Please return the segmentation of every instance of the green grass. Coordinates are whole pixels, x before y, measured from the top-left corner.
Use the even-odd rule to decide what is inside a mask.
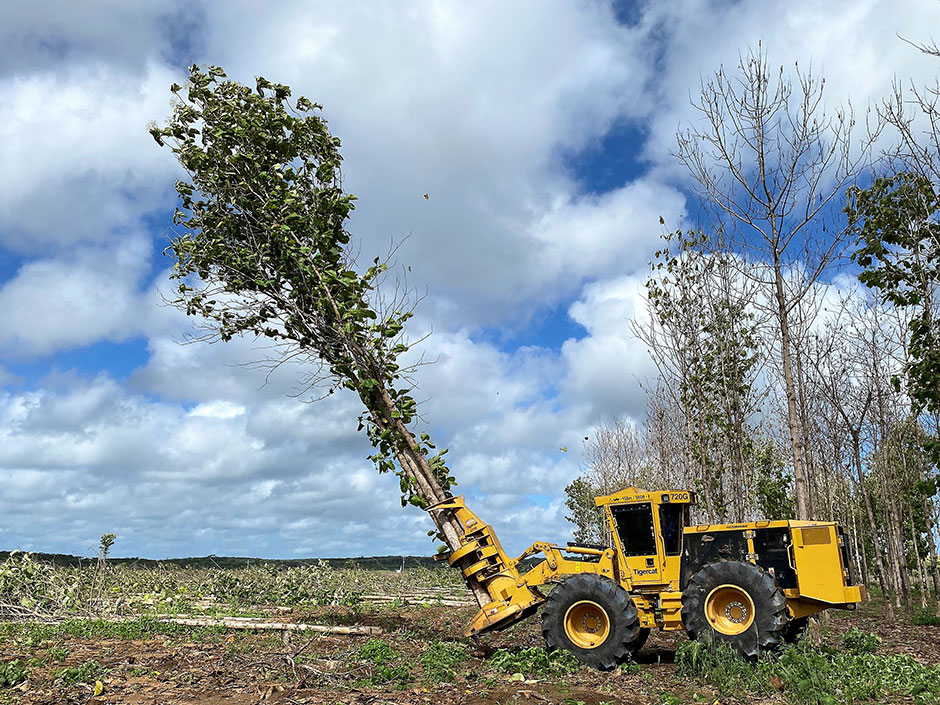
[[[784,696],[789,702],[801,705],[852,705],[859,702],[879,701],[887,698],[906,696],[923,705],[940,704],[940,665],[926,666],[905,655],[879,655],[870,651],[874,640],[855,635],[847,641],[855,650],[842,651],[827,647],[815,647],[805,642],[797,647],[789,647],[778,655],[766,654],[755,662],[745,661],[725,644],[708,645],[694,641],[681,644],[675,655],[679,676],[702,678],[719,689],[722,694],[743,698],[748,695],[772,695],[782,686]],[[776,678],[778,688],[773,687]]]
[[[914,625],[925,626],[940,626],[940,615],[937,614],[930,610],[925,610],[921,609],[915,614],[912,621]]]

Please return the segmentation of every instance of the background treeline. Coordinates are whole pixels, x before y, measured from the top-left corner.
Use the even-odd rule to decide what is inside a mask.
[[[822,82],[809,73],[773,71],[760,51],[746,55],[734,71],[721,70],[702,86],[695,126],[677,135],[676,159],[690,171],[701,205],[699,227],[664,233],[645,285],[647,307],[630,322],[632,333],[646,343],[660,375],[648,388],[648,413],[641,423],[616,418],[600,426],[585,445],[585,473],[566,488],[569,513],[580,540],[604,540],[604,529],[593,507],[593,497],[625,486],[691,488],[698,492],[697,522],[726,522],[760,518],[836,519],[849,529],[859,577],[883,591],[889,610],[927,607],[940,598],[940,571],[938,567],[940,392],[940,120],[937,90],[897,85],[893,95],[860,117],[848,106],[826,111]]]
[[[155,560],[140,558],[108,558],[107,562],[113,566],[150,570],[162,567],[173,568],[203,568],[234,569],[265,566],[280,568],[293,568],[324,565],[338,569],[342,568],[368,570],[397,571],[419,567],[427,569],[437,569],[448,566],[428,556],[378,556],[350,558],[265,559],[261,558],[217,556],[179,558]],[[31,557],[38,562],[54,566],[79,568],[96,565],[100,558],[89,558],[65,554],[31,553]],[[14,552],[0,551],[0,564],[6,562]]]

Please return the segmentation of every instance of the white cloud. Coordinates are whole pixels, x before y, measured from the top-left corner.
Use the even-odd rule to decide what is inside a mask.
[[[428,284],[435,298],[453,300],[451,324],[492,322],[528,315],[527,307],[571,295],[590,266],[568,271],[561,248],[551,246],[566,225],[596,225],[598,220],[633,214],[630,207],[614,196],[595,205],[607,215],[591,217],[592,203],[578,197],[577,188],[563,168],[563,155],[595,140],[636,107],[649,71],[643,59],[646,49],[636,32],[616,23],[607,6],[560,4],[543,13],[540,3],[488,4],[463,7],[449,3],[410,3],[366,12],[354,5],[316,6],[293,2],[258,12],[255,5],[217,8],[209,14],[206,53],[241,81],[258,74],[290,83],[295,92],[322,102],[332,130],[344,141],[346,187],[360,197],[351,228],[365,242],[364,253],[385,251],[390,238],[411,235],[400,252],[401,261],[413,267],[416,280]],[[621,228],[624,241],[642,231],[643,223],[630,221]],[[589,254],[598,260],[611,250],[609,242]],[[618,265],[636,250],[620,246]]]
[[[185,25],[194,19],[198,11],[191,5],[174,0],[158,3],[117,3],[112,0],[87,0],[81,3],[64,4],[55,0],[33,0],[25,3],[9,3],[4,8],[3,23],[0,27],[0,44],[5,48],[0,57],[0,75],[62,70],[65,66],[93,62],[105,62],[130,70],[143,70],[147,55],[172,56],[174,40],[178,43],[186,37]]]
[[[25,252],[45,251],[83,241],[100,242],[113,236],[114,228],[136,225],[144,214],[159,206],[169,207],[175,166],[165,158],[147,133],[147,123],[170,113],[168,86],[179,74],[157,63],[149,63],[142,75],[124,73],[109,64],[82,64],[60,74],[50,72],[0,77],[0,91],[5,96],[0,106],[0,245]]]
[[[613,416],[627,414],[638,420],[645,412],[645,394],[640,385],[657,376],[644,344],[635,337],[628,326],[631,318],[643,322],[648,318],[643,290],[646,274],[626,276],[593,284],[585,288],[582,298],[571,306],[569,314],[588,330],[589,335],[582,339],[566,341],[561,350],[567,363],[568,373],[565,379],[565,390],[572,400],[590,404],[595,410],[591,420],[596,423]]]
[[[86,345],[101,340],[121,341],[140,333],[144,321],[150,317],[151,300],[144,303],[137,288],[142,278],[150,269],[151,250],[149,237],[134,233],[128,233],[105,246],[73,248],[52,257],[27,261],[14,276],[0,286],[0,309],[3,313],[3,324],[0,328],[0,349],[14,357],[51,353],[61,349]]]
[[[826,107],[831,114],[838,105],[851,101],[860,120],[868,106],[888,96],[894,79],[932,85],[937,74],[937,59],[924,55],[898,37],[917,42],[930,41],[930,28],[940,23],[940,4],[908,0],[892,3],[846,0],[821,4],[808,0],[769,7],[753,3],[738,3],[723,11],[689,0],[681,2],[651,4],[645,9],[643,23],[649,32],[664,42],[657,82],[649,88],[656,99],[644,101],[648,114],[649,135],[645,152],[650,159],[679,178],[686,178],[682,169],[668,156],[675,147],[676,130],[700,119],[690,102],[698,97],[701,80],[711,78],[721,64],[731,71],[748,48],[762,47],[767,53],[772,67],[785,66],[789,72],[797,61],[803,72],[811,68],[816,78],[825,78]]]
[[[239,404],[235,404],[224,400],[218,400],[199,404],[189,412],[189,416],[196,417],[205,417],[225,420],[234,418],[245,414],[245,407]]]

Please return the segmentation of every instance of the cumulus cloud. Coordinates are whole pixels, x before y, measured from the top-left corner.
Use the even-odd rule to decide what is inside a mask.
[[[259,401],[248,411],[233,403],[207,402],[188,410],[178,403],[156,403],[146,397],[128,393],[113,380],[103,375],[93,380],[77,380],[60,388],[0,396],[0,462],[8,488],[0,502],[8,534],[25,538],[31,534],[30,517],[48,528],[61,516],[76,518],[76,531],[67,531],[53,541],[54,549],[75,550],[82,547],[80,541],[110,529],[125,537],[125,550],[144,550],[155,539],[137,528],[138,524],[182,548],[185,538],[209,527],[225,541],[234,540],[232,533],[253,523],[277,531],[278,525],[313,514],[325,519],[324,532],[329,533],[328,520],[339,521],[350,506],[349,493],[393,495],[389,488],[376,492],[382,481],[365,459],[365,442],[343,438],[342,451],[330,447],[332,438],[308,434],[309,426],[330,415],[330,408],[316,408],[287,400]],[[290,404],[293,417],[310,416],[279,438],[256,433],[266,425],[252,423],[251,416],[269,414],[284,417],[280,408]],[[189,550],[217,551],[211,543],[195,543]],[[294,503],[281,501],[290,493],[298,494]],[[256,542],[246,536],[246,549]]]
[[[0,246],[26,253],[44,252],[81,242],[102,242],[113,236],[114,228],[135,226],[149,210],[172,204],[172,179],[177,169],[160,151],[146,133],[148,121],[164,118],[170,111],[168,86],[180,73],[158,63],[149,63],[142,74],[128,74],[109,64],[81,64],[62,73],[42,72],[0,77],[0,90],[5,98],[0,107]]]
[[[565,390],[571,399],[593,407],[592,421],[596,423],[616,415],[627,414],[639,421],[645,413],[645,394],[641,385],[656,377],[656,371],[644,344],[635,337],[630,328],[630,320],[636,320],[642,324],[648,318],[643,286],[646,277],[644,273],[602,281],[586,287],[581,298],[570,307],[569,314],[588,330],[588,335],[581,339],[566,341],[561,349],[569,371],[565,378]]]
[[[929,41],[929,28],[940,22],[940,4],[909,0],[888,4],[870,0],[860,2],[841,0],[823,5],[806,0],[770,8],[744,2],[716,13],[715,8],[686,0],[675,3],[650,3],[645,9],[641,22],[648,32],[663,42],[657,82],[650,86],[650,99],[644,103],[649,112],[649,133],[643,153],[661,169],[677,178],[686,178],[681,168],[668,156],[675,146],[675,130],[701,119],[690,103],[697,97],[702,80],[709,80],[721,64],[731,71],[749,48],[766,50],[771,66],[784,66],[791,71],[797,62],[804,73],[810,70],[817,79],[825,78],[826,109],[832,114],[838,106],[852,103],[860,120],[868,108],[888,96],[894,80],[933,84],[937,71],[937,59],[924,55],[898,37],[917,42]],[[703,41],[702,37],[721,37],[721,41]]]
[[[138,290],[139,283],[150,270],[151,246],[150,237],[140,233],[125,233],[119,240],[111,242],[105,247],[75,247],[52,257],[28,260],[13,277],[0,285],[0,308],[3,312],[4,324],[0,329],[0,350],[13,357],[51,353],[61,349],[82,346],[101,340],[120,341],[141,333],[141,325],[150,315],[151,301],[144,301]]]
[[[241,12],[218,8],[207,17],[207,53],[242,81],[258,73],[290,83],[295,92],[322,102],[334,133],[344,140],[346,186],[361,198],[351,226],[367,252],[384,251],[390,239],[410,235],[399,255],[438,298],[452,300],[450,323],[495,323],[527,314],[527,307],[570,296],[590,266],[569,270],[560,247],[564,227],[595,225],[589,212],[596,205],[611,219],[631,214],[631,206],[617,197],[593,205],[578,198],[578,188],[563,167],[564,155],[600,138],[616,121],[633,112],[650,70],[644,60],[647,49],[633,29],[616,23],[607,6],[559,4],[546,13],[538,3],[490,4],[463,7],[447,3],[411,3],[366,11],[353,5],[314,6],[289,2],[259,16],[250,4]],[[630,221],[617,233],[627,242],[644,224]],[[612,246],[606,242],[589,255],[600,260]],[[631,254],[630,246],[620,246],[617,255]],[[570,286],[558,288],[560,274]],[[583,230],[567,237],[587,238]]]
[[[64,67],[81,63],[104,62],[130,70],[142,70],[149,54],[170,60],[174,58],[174,44],[178,45],[186,39],[185,27],[199,12],[192,5],[174,0],[157,4],[141,3],[116,3],[110,0],[91,0],[81,3],[63,4],[54,0],[32,0],[31,2],[11,4],[4,8],[4,21],[0,29],[0,43],[5,48],[0,57],[0,75],[61,71]]]

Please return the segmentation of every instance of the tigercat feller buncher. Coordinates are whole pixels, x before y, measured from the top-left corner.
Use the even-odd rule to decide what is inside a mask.
[[[492,528],[466,507],[463,497],[455,497],[430,507],[428,512],[451,511],[464,529],[460,547],[440,557],[461,570],[468,584],[480,583],[492,599],[475,616],[467,627],[467,636],[507,627],[542,609],[542,630],[548,647],[570,650],[581,662],[599,669],[612,669],[641,649],[653,627],[668,631],[685,630],[692,639],[727,641],[747,658],[800,638],[809,616],[831,607],[853,609],[868,597],[864,587],[854,583],[844,531],[836,522],[778,520],[716,525],[688,525],[689,507],[696,502],[693,491],[647,491],[632,487],[594,500],[604,512],[612,539],[611,546],[576,544],[561,546],[537,541],[515,560],[506,555]],[[522,561],[541,552],[545,559],[524,573],[519,570]],[[538,587],[554,584],[547,597]]]

